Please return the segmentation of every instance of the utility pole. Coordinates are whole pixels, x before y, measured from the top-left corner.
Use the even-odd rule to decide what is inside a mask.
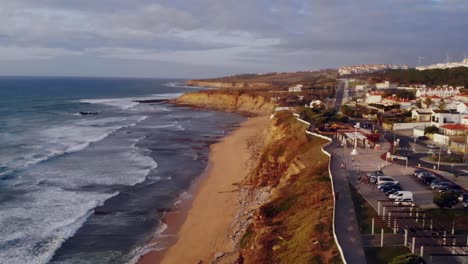
[[[441,153],[441,149],[442,145],[440,142],[439,148],[438,161],[437,166],[437,170],[439,170],[440,166]]]

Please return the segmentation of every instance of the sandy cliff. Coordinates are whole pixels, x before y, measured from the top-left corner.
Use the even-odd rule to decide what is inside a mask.
[[[274,110],[275,104],[267,98],[265,96],[252,94],[241,91],[214,90],[210,91],[202,91],[185,94],[176,99],[176,104],[188,105],[219,110],[246,113],[261,115],[271,114]]]

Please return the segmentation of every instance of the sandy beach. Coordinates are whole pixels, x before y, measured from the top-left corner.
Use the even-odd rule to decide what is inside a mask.
[[[223,252],[230,252],[236,247],[230,236],[234,231],[233,221],[240,210],[239,197],[239,188],[236,184],[241,182],[248,174],[253,164],[252,160],[255,154],[251,147],[252,141],[258,140],[263,132],[268,127],[269,117],[255,117],[247,120],[237,129],[218,143],[211,146],[208,168],[196,191],[188,212],[180,214],[184,219],[178,231],[172,230],[177,233],[177,241],[163,254],[146,254],[139,262],[140,264],[157,263],[175,264],[186,263],[208,263],[215,258],[216,253]]]

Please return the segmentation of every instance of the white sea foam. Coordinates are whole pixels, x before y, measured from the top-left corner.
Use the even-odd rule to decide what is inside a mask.
[[[183,88],[190,89],[216,89],[214,88],[209,87],[195,86],[191,86],[184,84],[186,83],[171,82],[170,83],[164,84],[163,85],[171,87]]]
[[[118,108],[125,110],[130,109],[134,107],[139,104],[137,101],[152,100],[174,99],[183,94],[181,93],[167,93],[163,94],[153,94],[148,96],[142,97],[136,97],[118,98],[96,99],[82,99],[78,101],[82,103],[96,104],[100,104]]]
[[[131,116],[127,117],[112,117],[93,119],[78,120],[71,123],[61,125],[42,130],[31,136],[38,138],[36,144],[31,146],[28,154],[22,154],[18,157],[10,156],[8,160],[1,161],[8,169],[0,173],[0,176],[8,174],[16,170],[24,169],[32,165],[34,165],[60,155],[81,151],[87,148],[90,144],[101,141],[118,130],[125,127],[133,126],[142,121],[146,120],[149,116]]]
[[[20,200],[16,203],[10,202],[8,207],[0,207],[2,211],[0,215],[0,244],[3,248],[0,252],[1,263],[21,264],[25,263],[38,264],[47,263],[52,257],[55,251],[60,247],[63,242],[74,234],[83,224],[92,213],[92,209],[101,204],[105,200],[117,194],[81,193],[70,191],[65,191],[59,188],[50,187],[35,190],[31,190]]]

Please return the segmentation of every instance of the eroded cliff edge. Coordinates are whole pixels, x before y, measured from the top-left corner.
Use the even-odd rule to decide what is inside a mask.
[[[256,166],[244,183],[247,188],[257,197],[256,191],[268,189],[269,199],[257,208],[247,212],[246,217],[240,221],[244,224],[244,231],[239,243],[239,263],[343,263],[333,237],[333,196],[330,177],[328,171],[328,157],[320,149],[328,141],[306,134],[307,125],[298,121],[292,113],[284,111],[276,113],[265,136],[265,142]],[[254,199],[253,203],[259,202]]]
[[[192,106],[218,110],[243,113],[245,114],[264,115],[271,114],[275,107],[275,103],[265,96],[240,90],[209,90],[207,91],[200,91],[184,94],[175,100],[175,103],[181,105],[188,105]]]

